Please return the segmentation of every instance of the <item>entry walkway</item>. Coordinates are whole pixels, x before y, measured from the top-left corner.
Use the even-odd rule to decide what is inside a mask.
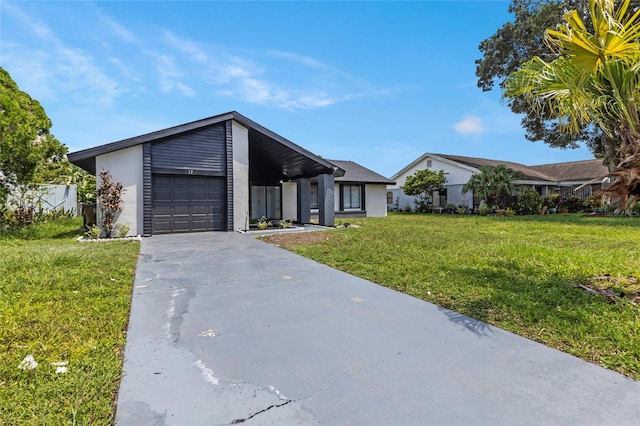
[[[338,271],[237,233],[201,233],[172,236],[156,236],[142,240],[125,354],[124,375],[118,400],[117,423],[123,425],[325,424],[405,425],[410,424],[487,425],[637,425],[640,418],[640,383],[613,372],[488,325]]]

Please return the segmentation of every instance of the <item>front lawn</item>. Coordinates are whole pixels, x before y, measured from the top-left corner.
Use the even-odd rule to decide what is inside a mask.
[[[49,425],[68,424],[111,424],[121,371],[121,365],[135,268],[139,246],[139,242],[78,243],[74,238],[80,235],[81,219],[57,221],[25,228],[19,231],[0,231],[0,424],[12,425],[17,424]],[[39,364],[32,370],[17,368],[28,354]],[[59,367],[67,368],[66,372],[55,373]]]
[[[326,237],[311,239],[282,235],[272,239],[293,251],[331,266],[497,326],[640,380],[640,307],[624,297],[612,301],[576,286],[581,285],[589,288],[610,287],[609,295],[625,293],[629,298],[639,295],[640,255],[638,250],[640,219],[583,217],[577,214],[541,216],[489,217],[445,215],[392,214],[388,217],[348,220],[361,227],[325,232]],[[452,321],[466,322],[458,316],[450,315]]]

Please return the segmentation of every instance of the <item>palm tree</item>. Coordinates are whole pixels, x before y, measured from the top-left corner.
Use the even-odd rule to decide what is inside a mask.
[[[480,173],[473,175],[467,183],[463,186],[462,191],[464,193],[471,191],[481,200],[487,203],[496,204],[500,207],[504,207],[510,196],[514,194],[518,189],[514,183],[515,172],[501,164],[494,168],[486,166],[479,167]]]
[[[618,178],[622,175],[639,176],[636,169],[640,168],[640,118],[638,111],[640,102],[640,10],[629,10],[629,0],[621,0],[616,8],[613,0],[589,0],[589,13],[593,28],[592,34],[576,11],[571,11],[564,15],[565,24],[559,26],[557,30],[546,30],[545,39],[549,47],[559,53],[558,59],[548,63],[537,57],[523,64],[521,68],[508,77],[504,86],[504,98],[523,97],[534,108],[547,107],[557,119],[561,129],[570,132],[577,132],[587,124],[599,125],[604,134],[604,161]],[[635,180],[631,179],[635,184],[629,187],[625,199],[633,199],[631,191],[638,186]]]

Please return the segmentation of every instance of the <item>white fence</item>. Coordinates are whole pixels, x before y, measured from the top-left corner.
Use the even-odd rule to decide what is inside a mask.
[[[44,212],[51,211],[64,211],[68,213],[77,214],[77,185],[62,185],[38,184],[35,189],[31,189],[24,192],[15,189],[10,195],[8,201],[9,203],[20,204],[26,203],[27,204],[35,205],[37,209]]]

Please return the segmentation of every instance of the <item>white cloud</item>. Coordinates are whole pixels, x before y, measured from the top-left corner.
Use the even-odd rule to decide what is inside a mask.
[[[56,101],[56,94],[63,94],[65,98],[72,99],[76,102],[107,105],[111,105],[115,99],[121,92],[116,81],[107,75],[105,71],[95,64],[94,58],[90,54],[78,49],[71,48],[64,44],[47,26],[26,14],[16,6],[9,6],[5,1],[2,8],[20,21],[26,29],[46,43],[47,49],[30,49],[19,43],[11,43],[3,47],[3,63],[11,65],[11,69],[17,74],[24,75],[34,96]]]
[[[485,131],[483,124],[483,120],[476,116],[470,115],[472,116],[467,116],[462,120],[457,123],[453,126],[456,131],[457,132],[464,135],[480,134]]]
[[[151,56],[155,62],[157,74],[159,78],[160,88],[164,93],[171,93],[175,90],[188,97],[192,97],[196,95],[196,92],[189,86],[181,81],[183,74],[177,67],[173,58],[167,55],[154,53],[149,51],[147,55]]]
[[[140,44],[140,43],[136,36],[130,31],[114,20],[106,16],[102,16],[102,18],[107,25],[117,37],[126,42],[136,44]]]
[[[199,44],[191,41],[179,38],[169,31],[165,31],[164,36],[165,40],[174,47],[181,51],[183,53],[188,55],[190,59],[194,61],[202,64],[206,64],[209,60],[208,56],[205,52],[199,45]]]

